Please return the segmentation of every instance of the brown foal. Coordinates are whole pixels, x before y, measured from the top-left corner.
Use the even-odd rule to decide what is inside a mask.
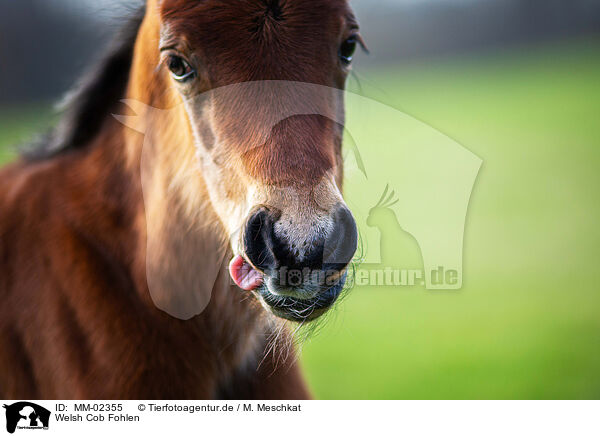
[[[257,147],[247,130],[236,128],[241,119],[251,125],[261,111],[242,102],[234,108],[223,101],[227,93],[202,99],[203,93],[234,84],[267,81],[307,83],[343,90],[354,48],[360,41],[357,24],[345,0],[149,0],[143,10],[125,28],[93,74],[84,80],[74,95],[60,125],[34,151],[0,171],[0,396],[7,398],[50,399],[302,399],[310,396],[293,353],[268,351],[290,349],[291,336],[283,326],[285,319],[302,323],[312,321],[332,307],[343,287],[347,267],[356,249],[356,225],[341,196],[342,162],[341,156],[342,124],[321,115],[296,115],[279,121]],[[169,114],[151,121],[147,113],[137,113],[146,135],[125,127],[111,115],[127,110],[120,101],[136,101]],[[325,283],[304,277],[291,285],[280,278],[282,270],[326,271],[336,280]],[[186,312],[188,296],[205,295],[202,310]],[[339,112],[344,103],[335,92],[325,104]],[[276,97],[266,91],[254,99],[258,107]],[[184,313],[177,318],[170,312],[171,302]]]

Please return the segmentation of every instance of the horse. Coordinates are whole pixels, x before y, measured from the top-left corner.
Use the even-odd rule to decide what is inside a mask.
[[[262,107],[280,96],[261,83],[305,83],[343,91],[356,45],[362,45],[358,24],[346,0],[148,0],[119,33],[101,61],[74,89],[58,125],[0,173],[0,396],[6,398],[61,399],[311,399],[295,353],[291,326],[313,322],[334,306],[342,290],[356,248],[357,226],[342,196],[343,93],[322,93],[322,103],[338,115],[299,113],[276,121],[267,135],[255,134]],[[261,92],[249,91],[245,100],[227,86],[257,82]],[[146,131],[145,135],[119,121],[118,117],[135,115]],[[167,115],[155,117],[122,102],[139,102]],[[282,271],[305,271],[295,283],[287,283]],[[230,89],[223,93],[209,94],[217,89]]]

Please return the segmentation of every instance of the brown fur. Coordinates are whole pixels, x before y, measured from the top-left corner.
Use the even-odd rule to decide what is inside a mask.
[[[269,341],[275,340],[275,350],[289,350],[289,333],[272,338],[279,325],[254,299],[230,284],[225,264],[232,256],[227,230],[215,212],[205,181],[194,172],[194,141],[188,117],[180,106],[168,122],[153,131],[148,152],[141,149],[145,138],[106,116],[96,134],[82,147],[35,161],[22,160],[3,169],[0,174],[0,397],[42,399],[158,399],[213,398],[298,399],[310,397],[293,353],[266,352]],[[333,56],[314,57],[332,49],[323,42],[337,39],[351,17],[344,0],[279,0],[285,17],[293,20],[280,27],[281,11],[274,1],[267,15],[262,1],[240,0],[235,8],[225,6],[225,0],[186,1],[164,0],[160,5],[151,0],[137,39],[126,96],[159,108],[175,107],[180,100],[164,69],[156,70],[160,60],[157,44],[162,32],[184,36],[210,59],[207,86],[212,87],[249,80],[280,79],[304,81],[343,88],[344,76],[333,67]],[[301,186],[303,177],[313,178],[329,173],[340,174],[339,153],[342,132],[326,119],[296,119],[280,124],[273,143],[253,152],[238,151],[249,178],[261,181],[293,176]],[[216,277],[210,290],[211,301],[201,314],[183,322],[157,309],[148,292],[147,262],[164,262],[167,271],[210,267]],[[205,250],[190,264],[177,263],[184,254],[171,238],[181,230]],[[305,148],[286,150],[295,154],[295,167],[290,167],[282,157],[273,159],[273,148],[297,134],[306,135]],[[147,196],[142,197],[142,171],[150,173]],[[158,238],[159,253],[147,251],[152,238]],[[165,195],[175,189],[177,196]],[[273,41],[278,26],[278,42]]]

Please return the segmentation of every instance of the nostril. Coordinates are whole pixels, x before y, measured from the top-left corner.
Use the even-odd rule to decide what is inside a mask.
[[[357,241],[358,237],[356,223],[350,211],[345,206],[341,206],[335,211],[334,222],[335,222],[333,230],[326,239],[324,248],[323,261],[323,266],[325,270],[341,270],[352,260],[357,248]]]
[[[257,268],[262,271],[276,268],[276,263],[272,245],[273,237],[273,220],[268,211],[264,208],[259,208],[248,220],[244,234],[244,251],[249,261]]]

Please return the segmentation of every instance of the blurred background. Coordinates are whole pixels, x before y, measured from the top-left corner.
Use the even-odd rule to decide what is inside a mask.
[[[353,0],[353,4],[371,55],[358,54],[349,86],[413,116],[457,141],[484,160],[471,200],[465,231],[463,287],[460,291],[431,291],[420,288],[355,287],[314,334],[301,334],[302,362],[315,395],[320,399],[600,398],[600,100],[600,2],[596,0]],[[0,164],[16,158],[15,145],[57,122],[53,107],[119,27],[119,22],[139,2],[110,0],[0,0]],[[359,201],[364,193],[351,189],[347,198]]]

